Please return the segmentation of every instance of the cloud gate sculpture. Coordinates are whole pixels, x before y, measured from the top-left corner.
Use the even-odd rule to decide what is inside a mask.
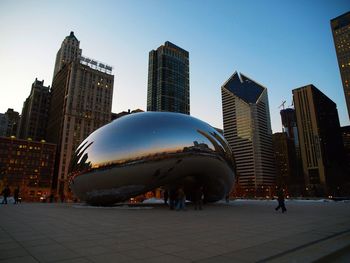
[[[70,165],[70,186],[75,195],[81,200],[93,205],[108,205],[126,200],[159,187],[169,189],[184,188],[187,199],[191,199],[197,187],[203,186],[204,195],[207,202],[218,201],[227,195],[231,189],[234,181],[235,171],[235,165],[231,150],[223,136],[210,125],[191,116],[178,113],[162,112],[142,112],[122,117],[100,128],[87,137],[80,145],[75,152]]]

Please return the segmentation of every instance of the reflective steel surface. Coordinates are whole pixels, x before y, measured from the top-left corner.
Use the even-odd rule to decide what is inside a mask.
[[[234,161],[231,151],[226,141],[221,134],[208,124],[188,115],[178,113],[162,112],[142,112],[122,117],[100,128],[87,137],[76,150],[70,165],[70,186],[75,195],[88,203],[98,205],[107,205],[126,200],[159,187],[170,189],[184,187],[187,199],[191,199],[194,192],[197,187],[203,186],[205,199],[210,202],[220,200],[231,190],[235,176]]]

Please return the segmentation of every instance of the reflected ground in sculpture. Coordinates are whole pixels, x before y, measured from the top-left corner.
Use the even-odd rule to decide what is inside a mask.
[[[96,205],[107,205],[126,200],[132,197],[145,193],[158,187],[163,187],[168,189],[184,187],[187,198],[191,199],[195,189],[203,185],[205,201],[212,202],[222,199],[232,189],[235,173],[235,166],[232,153],[225,139],[212,127],[206,123],[188,115],[178,113],[162,112],[144,112],[124,116],[98,129],[85,139],[75,152],[70,165],[70,186],[75,195],[83,201]]]

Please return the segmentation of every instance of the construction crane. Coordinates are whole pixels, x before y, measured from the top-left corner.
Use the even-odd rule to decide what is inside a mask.
[[[291,103],[288,107],[290,107],[288,108],[294,107],[294,102],[292,98]]]
[[[282,100],[282,104],[277,108],[282,108],[284,111],[285,107],[286,106],[284,106],[286,102],[286,100],[284,100],[283,102]]]

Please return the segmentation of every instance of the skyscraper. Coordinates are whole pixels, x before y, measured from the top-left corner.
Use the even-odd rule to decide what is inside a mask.
[[[147,111],[161,111],[178,112],[186,114],[190,114],[189,71],[189,53],[185,50],[167,41],[164,45],[160,46],[157,50],[150,51],[149,56],[148,82],[147,105]]]
[[[350,12],[348,12],[331,20],[331,25],[336,53],[339,67],[346,101],[349,117],[350,119]]]
[[[301,156],[297,125],[295,109],[291,108],[287,108],[280,111],[281,118],[282,122],[282,127],[287,136],[286,140],[288,141],[288,148],[289,152],[288,154],[289,162],[291,163],[290,168],[290,176],[288,188],[290,193],[298,195],[303,193],[304,189],[304,179],[302,165],[302,160]],[[289,143],[291,140],[292,144]]]
[[[275,181],[275,162],[272,147],[272,136],[269,109],[267,89],[261,85],[250,79],[242,74],[236,72],[221,86],[222,96],[224,135],[231,147],[235,157],[239,183],[242,188],[256,191],[261,187],[270,187],[274,185]]]
[[[48,120],[49,109],[50,101],[50,86],[44,86],[44,81],[40,81],[36,79],[32,85],[30,94],[23,104],[23,107],[19,126],[17,134],[17,138],[25,139],[30,138],[36,141],[46,140],[46,131]]]
[[[48,129],[48,141],[52,142],[57,144],[57,151],[53,186],[59,194],[68,194],[68,170],[72,154],[80,143],[91,133],[111,120],[111,112],[113,91],[114,77],[112,74],[112,67],[98,61],[81,56],[75,60],[62,66],[61,70],[57,72],[53,80],[51,91],[51,100]]]
[[[75,36],[73,31],[71,31],[69,36],[66,37],[63,41],[61,45],[61,47],[58,51],[56,56],[54,72],[53,77],[62,69],[63,65],[68,64],[73,61],[80,57],[83,51],[79,48],[80,42]]]
[[[11,136],[15,136],[17,133],[18,124],[20,120],[20,116],[18,112],[14,111],[12,108],[8,108],[8,109],[5,113],[0,115],[0,136],[7,136],[7,137]]]
[[[331,192],[339,181],[338,179],[343,174],[344,160],[344,148],[341,135],[338,114],[336,104],[313,85],[308,85],[293,90],[293,98],[295,107],[300,144],[304,175],[306,187],[311,190],[313,195],[321,195],[328,192]]]
[[[282,188],[287,188],[289,193],[291,193],[293,180],[295,176],[295,172],[296,168],[295,164],[296,162],[295,157],[295,153],[294,140],[290,138],[286,132],[279,132],[272,135],[273,146],[276,162],[276,185],[284,187]]]

